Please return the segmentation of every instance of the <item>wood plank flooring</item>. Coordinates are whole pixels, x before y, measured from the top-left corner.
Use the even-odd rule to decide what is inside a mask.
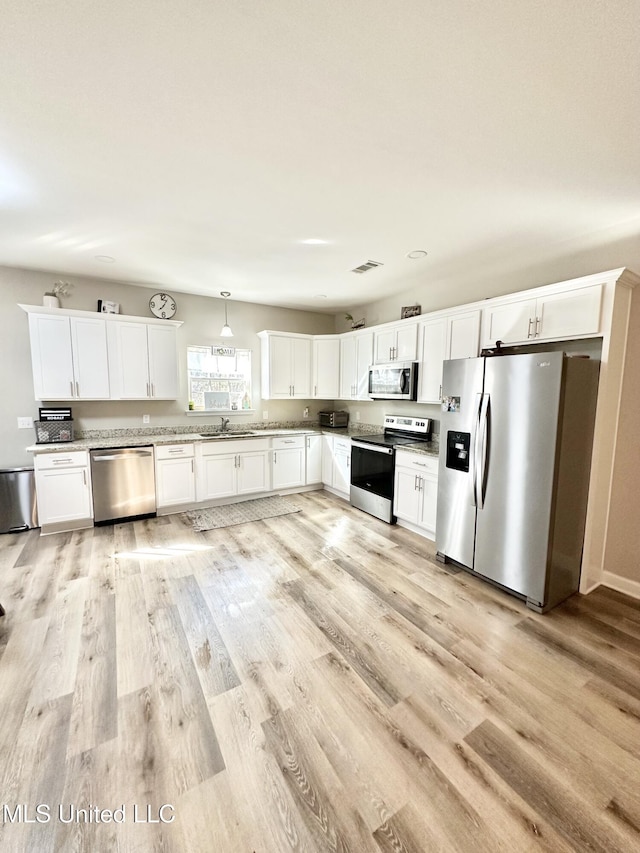
[[[0,623],[0,849],[4,851],[115,851],[179,853],[283,853],[287,851],[374,853],[589,851],[640,851],[640,604],[606,588],[571,600],[543,617],[469,574],[435,563],[433,544],[407,531],[382,524],[322,491],[296,496],[301,513],[195,534],[182,515],[44,537],[35,532],[0,537],[0,599],[7,611]]]

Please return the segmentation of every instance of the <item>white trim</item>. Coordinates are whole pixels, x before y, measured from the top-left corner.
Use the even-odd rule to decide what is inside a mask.
[[[107,313],[77,309],[57,308],[52,308],[44,306],[36,306],[17,303],[19,307],[28,314],[51,315],[73,317],[84,317],[99,318],[109,322],[134,322],[143,323],[148,325],[169,326],[179,327],[183,325],[183,321],[179,321],[168,319],[160,319],[153,317]]]
[[[636,581],[605,571],[602,574],[602,585],[640,600],[640,581]]]
[[[426,539],[435,543],[435,532],[427,528],[419,526],[413,523],[397,517],[397,525],[407,529]]]

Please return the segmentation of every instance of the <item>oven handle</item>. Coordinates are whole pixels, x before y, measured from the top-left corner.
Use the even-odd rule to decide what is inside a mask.
[[[394,451],[394,448],[379,446],[374,445],[366,443],[360,443],[352,439],[352,447],[356,447],[363,450],[386,454],[387,455],[392,455]]]

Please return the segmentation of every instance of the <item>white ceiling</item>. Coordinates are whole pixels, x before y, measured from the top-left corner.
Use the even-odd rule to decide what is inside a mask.
[[[445,274],[450,265],[476,267],[487,257],[528,258],[554,245],[640,218],[640,0],[493,0],[489,4],[472,0],[268,0],[64,0],[0,0],[0,264],[113,279],[214,296],[229,289],[233,299],[326,311],[363,303]],[[385,265],[360,277],[349,270],[370,259]],[[408,260],[407,252],[427,249],[427,259]],[[113,256],[115,264],[99,262],[96,255]],[[313,238],[328,241],[323,246],[302,243]]]

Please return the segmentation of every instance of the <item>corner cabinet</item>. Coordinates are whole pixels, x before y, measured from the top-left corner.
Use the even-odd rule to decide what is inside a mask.
[[[370,400],[368,393],[368,378],[369,368],[373,362],[373,347],[374,335],[372,331],[358,332],[345,333],[341,336],[340,347],[340,368],[339,399]]]
[[[263,331],[257,334],[261,341],[261,368],[262,384],[261,395],[262,399],[291,399],[300,398],[309,399],[313,396],[311,392],[311,370],[312,336],[268,331]]]
[[[136,317],[24,305],[19,305],[28,315],[35,400],[55,400],[176,399],[179,392],[177,346],[177,329],[182,323],[175,321],[165,321]]]

